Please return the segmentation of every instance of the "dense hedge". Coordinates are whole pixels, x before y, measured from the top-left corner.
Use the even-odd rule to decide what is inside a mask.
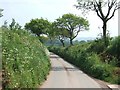
[[[100,43],[100,47],[103,47],[103,48],[99,50],[99,44],[97,44],[98,46],[94,46],[93,48],[93,45],[95,45],[96,41],[94,41],[92,42],[86,43],[78,45],[67,47],[66,48],[60,47],[49,47],[49,50],[59,55],[69,62],[75,65],[85,72],[86,73],[96,78],[107,81],[111,83],[113,83],[120,84],[120,78],[118,76],[120,75],[119,73],[115,73],[119,70],[120,70],[118,67],[116,67],[113,65],[103,62],[102,62],[100,54],[97,54],[104,51],[104,49],[103,45],[99,42],[97,43]],[[94,48],[93,50],[91,49]],[[98,49],[95,49],[96,48]]]
[[[116,63],[117,61],[117,66],[119,66],[120,68],[120,36],[119,36],[115,38],[111,41],[111,42],[109,46],[106,51],[107,54],[108,52],[108,54],[117,58]]]
[[[3,73],[2,71],[3,81],[2,79],[3,88],[35,88],[39,86],[46,78],[46,76],[48,73],[50,68],[50,64],[48,56],[46,52],[44,51],[47,51],[46,47],[43,46],[36,37],[29,33],[23,30],[11,30],[5,29],[7,30],[2,30],[2,67]],[[1,28],[0,30],[1,32]]]

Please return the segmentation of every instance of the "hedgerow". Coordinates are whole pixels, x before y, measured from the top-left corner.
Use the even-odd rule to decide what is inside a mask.
[[[115,38],[111,41],[111,42],[106,51],[107,54],[108,52],[109,56],[114,56],[116,58],[116,62],[117,66],[119,66],[120,68],[120,36],[119,36]],[[114,59],[114,61],[115,61],[115,60]]]
[[[93,42],[87,42],[82,44],[71,46],[70,47],[56,47],[54,46],[54,47],[48,47],[50,51],[54,52],[55,53],[62,57],[67,61],[75,65],[89,75],[93,77],[98,78],[98,79],[104,80],[111,83],[120,84],[120,78],[119,78],[120,73],[118,72],[120,70],[119,67],[116,67],[115,65],[109,64],[109,63],[103,62],[102,58],[101,58],[101,53],[105,52],[106,50],[104,49],[104,46],[102,45],[102,43],[99,42],[97,43],[96,41],[93,41]],[[93,47],[93,45],[98,45],[98,46],[95,46]],[[112,62],[115,59],[111,60]],[[100,47],[99,47],[99,44],[100,44]],[[100,47],[103,47],[102,49]],[[95,48],[92,50],[92,48]],[[100,49],[99,51],[98,49]],[[98,44],[98,43],[100,43]]]
[[[2,77],[2,83],[3,89],[12,88],[35,88],[39,86],[45,80],[48,73],[50,69],[50,65],[49,58],[46,52],[47,51],[46,47],[42,45],[39,41],[39,39],[30,33],[26,31],[22,30],[12,30],[4,29],[4,30],[0,29],[0,31],[2,30]]]

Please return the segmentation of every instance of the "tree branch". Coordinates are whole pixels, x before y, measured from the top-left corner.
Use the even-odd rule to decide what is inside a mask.
[[[116,8],[115,8],[112,14],[107,20],[107,21],[111,19],[114,15],[116,10],[118,9]]]
[[[79,30],[75,33],[77,34],[73,37],[73,40],[76,36],[77,38],[77,36],[79,33],[81,29],[81,26],[79,26]]]
[[[110,1],[108,0],[108,11],[106,16],[105,19],[107,19],[109,15],[113,5],[111,4],[110,6]]]
[[[96,0],[95,2],[96,4],[100,13],[102,18],[104,18],[104,13],[103,15],[101,4],[102,2],[99,1],[99,4]]]
[[[102,15],[101,17],[95,5],[94,3],[94,8],[98,16],[103,20]]]

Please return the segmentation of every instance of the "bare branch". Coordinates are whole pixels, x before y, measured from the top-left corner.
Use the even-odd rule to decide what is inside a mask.
[[[110,0],[108,0],[108,7],[110,7]]]
[[[99,1],[98,3],[96,0],[96,4],[100,13],[102,17],[103,19],[104,17],[104,13],[103,15],[101,4],[102,2]]]
[[[103,19],[101,15],[100,16],[99,12],[96,7],[94,3],[94,8],[98,16],[102,19]]]
[[[105,19],[107,19],[113,6],[113,2],[112,1],[110,5],[110,1],[108,0],[108,11],[106,16]]]
[[[114,15],[116,10],[118,9],[115,8],[111,16],[109,18],[108,17],[106,21],[110,20]]]

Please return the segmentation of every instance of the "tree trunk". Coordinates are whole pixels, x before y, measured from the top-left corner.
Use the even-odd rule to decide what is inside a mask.
[[[72,46],[73,45],[73,41],[71,40],[74,40],[70,38],[70,45]]]
[[[65,47],[64,41],[62,40],[60,40],[62,44],[63,47]]]
[[[106,34],[107,28],[107,22],[105,21],[103,21],[103,28],[102,26],[103,30],[103,37],[106,48],[107,46],[107,38]]]

